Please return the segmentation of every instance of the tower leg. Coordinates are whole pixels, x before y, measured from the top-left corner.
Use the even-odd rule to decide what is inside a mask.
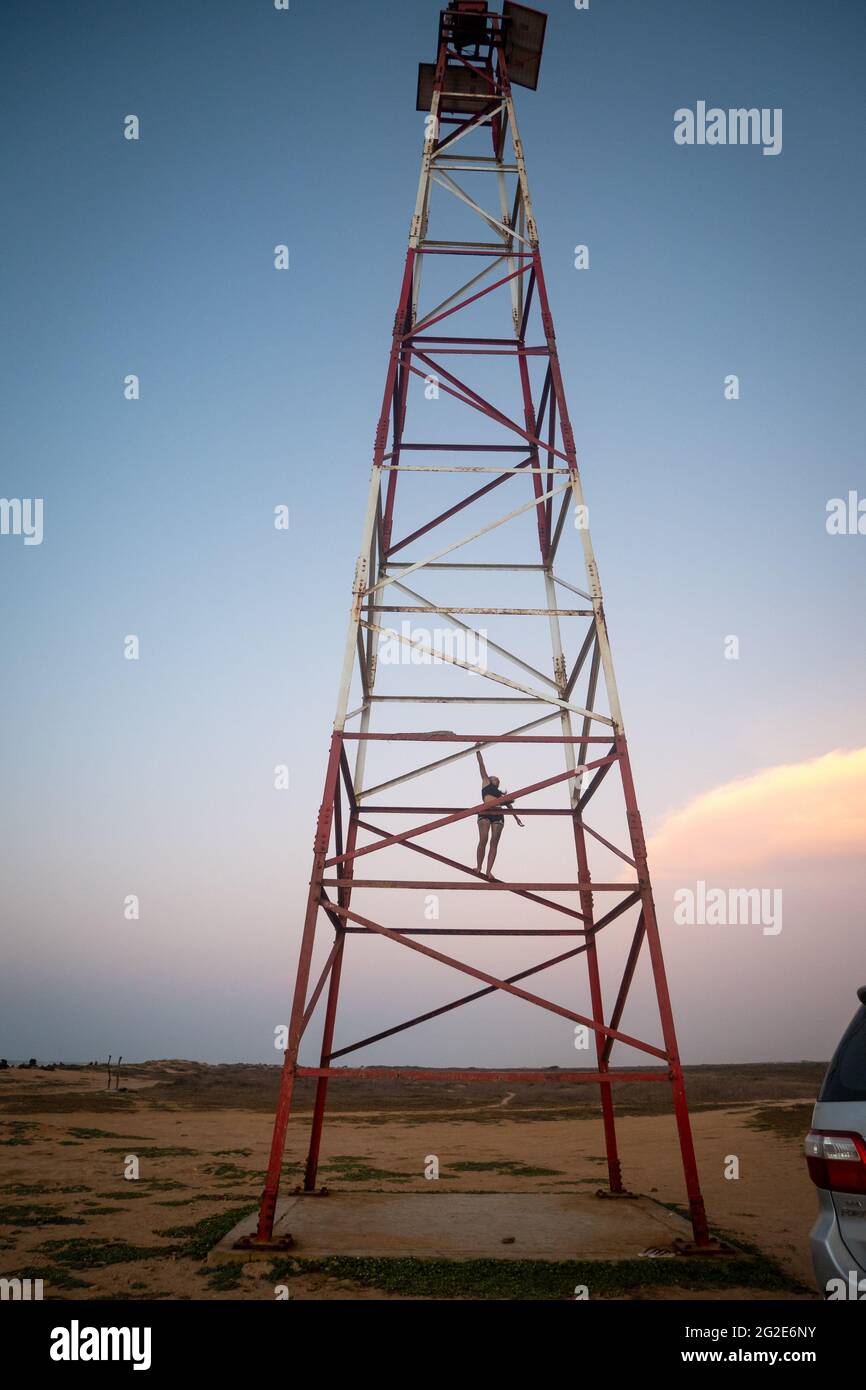
[[[315,1189],[328,1087],[328,1077],[318,1078],[307,1160],[303,1185],[304,1191],[309,1192]],[[345,939],[345,932],[341,932],[337,953],[334,960],[330,978],[321,1048],[320,1067],[327,1067],[333,1040]]]
[[[693,1231],[696,1244],[703,1247],[711,1243],[700,1183],[673,1016],[647,865],[646,849],[630,766],[626,738],[620,733],[616,742],[631,840],[641,892],[646,934],[657,996],[665,1050],[668,1056],[676,1121]]]
[[[618,1150],[612,1086],[610,1082],[600,1082],[600,1094],[610,1189],[614,1194],[624,1191]],[[604,1013],[598,957],[595,935],[591,933],[587,938],[586,954],[590,988],[593,1021],[604,1025]],[[579,813],[575,812],[573,823],[579,881],[589,881],[590,875],[585,835]],[[594,1035],[599,1072],[607,1072],[609,1065],[606,1052],[604,1035],[598,1032]],[[587,920],[588,926],[592,925],[594,911],[592,893],[587,891],[581,894],[581,909]]]
[[[275,1119],[265,1187],[262,1195],[256,1239],[266,1243],[272,1238],[287,1128],[290,1114],[298,1056],[304,1024],[305,1004],[314,944],[324,866],[332,824],[342,741],[336,732],[332,737],[323,797],[318,819],[313,864],[290,1020],[288,1041],[282,1070],[279,1099]]]
[[[600,1094],[608,1168],[610,1191],[621,1194],[624,1190],[617,1142],[612,1084],[608,1082],[600,1082]],[[587,955],[593,1018],[603,1024],[604,1016],[596,944],[593,936],[588,942]],[[604,1035],[596,1033],[595,1037],[599,1072],[606,1072],[609,1065],[605,1056]]]
[[[328,986],[328,1003],[325,1007],[325,1020],[321,1036],[321,1057],[319,1065],[323,1068],[331,1061],[331,1049],[334,1045],[334,1029],[336,1022],[336,1007],[343,967],[343,950],[346,944],[346,932],[341,931]],[[328,1101],[328,1076],[320,1076],[316,1088],[316,1103],[313,1107],[313,1123],[310,1130],[310,1145],[303,1182],[304,1194],[315,1190],[318,1168],[318,1153],[321,1149],[321,1133],[325,1120],[325,1107]],[[353,813],[346,842],[346,853],[352,853],[357,840],[357,816]],[[342,908],[348,908],[353,888],[338,888],[338,901]],[[354,872],[354,861],[349,859],[343,871],[349,879]]]
[[[324,1068],[328,1066],[333,1043],[346,934],[341,930],[330,978],[320,1056],[320,1066]],[[318,1078],[309,1147],[304,1178],[304,1191],[313,1191],[315,1187],[328,1089],[328,1077]],[[355,850],[357,836],[357,815],[353,813],[348,829],[346,852],[350,854]],[[350,904],[351,888],[342,888],[338,890],[339,905],[348,909]],[[348,860],[343,871],[348,878],[353,876],[353,860]]]

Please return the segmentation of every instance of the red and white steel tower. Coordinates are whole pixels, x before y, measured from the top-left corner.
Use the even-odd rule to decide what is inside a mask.
[[[497,14],[482,0],[454,0],[440,15],[437,61],[419,68],[418,109],[427,112],[421,170],[393,332],[321,807],[268,1172],[260,1212],[257,1241],[271,1241],[286,1135],[296,1078],[317,1080],[303,1190],[314,1192],[329,1082],[377,1076],[377,1069],[337,1065],[352,1052],[500,991],[587,1030],[596,1057],[584,1070],[505,1071],[387,1068],[388,1078],[587,1082],[599,1085],[611,1193],[623,1193],[613,1089],[632,1081],[669,1083],[696,1246],[710,1246],[641,825],[596,566],[511,88],[537,86],[546,15],[506,1]],[[386,939],[398,960],[409,951],[469,976],[473,989],[417,1017],[386,1021],[372,1037],[336,1044],[339,989],[365,939]],[[510,760],[533,756],[531,780],[508,794],[530,827],[518,842],[507,805],[502,860],[567,855],[577,873],[546,880],[505,881],[479,873],[456,839],[472,837],[480,805],[434,804],[458,764],[475,781],[475,749],[498,748]],[[566,937],[565,949],[508,977],[438,950],[435,937],[503,937]],[[657,1045],[623,1032],[621,1022],[635,971],[647,955],[661,1026]],[[587,1006],[581,1013],[528,990],[528,979],[585,958]],[[447,892],[452,927],[412,926],[399,919],[405,891]],[[453,878],[364,877],[374,866],[408,859],[420,869],[450,869]],[[320,1003],[324,1004],[319,1066],[300,1066],[298,1049]],[[605,1007],[600,957],[608,942],[617,959],[614,1002]],[[467,732],[424,729],[430,705],[443,706]],[[410,627],[420,618],[464,639],[460,651]],[[642,1054],[644,1065],[611,1069],[616,1042]],[[395,804],[384,794],[409,784],[421,790],[412,804]],[[575,583],[562,574],[579,543],[584,567]],[[436,744],[421,765],[404,767],[416,744]],[[313,980],[314,951],[324,932],[330,950]],[[538,777],[541,763],[561,750],[565,767]],[[498,626],[496,642],[473,626],[480,615]],[[383,661],[383,644],[410,657],[409,664]]]

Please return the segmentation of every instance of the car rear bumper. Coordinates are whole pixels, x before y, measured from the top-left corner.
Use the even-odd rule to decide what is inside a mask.
[[[842,1240],[831,1192],[818,1188],[819,1212],[810,1234],[810,1243],[814,1272],[819,1291],[823,1297],[828,1298],[828,1284],[830,1280],[842,1280],[847,1284],[853,1275],[856,1281],[866,1278],[866,1271],[854,1258]]]

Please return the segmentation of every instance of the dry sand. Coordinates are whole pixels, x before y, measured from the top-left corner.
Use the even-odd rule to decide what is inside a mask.
[[[206,1250],[187,1257],[168,1253],[179,1237],[164,1232],[250,1205],[260,1192],[270,1138],[275,1068],[249,1068],[263,1079],[249,1106],[222,1108],[218,1098],[237,1095],[234,1069],[166,1063],[124,1068],[121,1091],[105,1091],[105,1073],[90,1069],[0,1071],[0,1276],[48,1265],[63,1268],[83,1287],[61,1287],[53,1274],[46,1274],[46,1296],[76,1299],[101,1297],[262,1299],[275,1296],[258,1263],[243,1267],[239,1288],[221,1291],[205,1265]],[[400,1089],[392,1088],[380,1109],[340,1109],[338,1095],[325,1132],[319,1181],[356,1190],[424,1191],[434,1201],[423,1171],[427,1155],[439,1157],[441,1190],[516,1192],[591,1191],[606,1180],[600,1120],[549,1102],[527,1109],[526,1093],[484,1084],[480,1100],[461,1093],[458,1114],[442,1087],[428,1087],[425,1104],[400,1109]],[[696,1111],[693,1123],[706,1204],[714,1227],[758,1246],[808,1289],[814,1288],[806,1240],[817,1206],[802,1156],[802,1130],[809,1114],[795,1097],[814,1095],[812,1071],[804,1071],[799,1088],[788,1076],[782,1103],[769,1066],[764,1068],[765,1096]],[[674,1123],[670,1115],[624,1113],[617,1124],[626,1186],[664,1202],[685,1203]],[[45,1243],[94,1238],[124,1241],[149,1253],[100,1268],[61,1266]],[[292,1298],[376,1298],[382,1293],[318,1273],[292,1279]],[[288,1135],[286,1191],[295,1183],[305,1149],[307,1115],[294,1116]],[[639,1297],[779,1297],[749,1290],[676,1292],[645,1288]],[[750,1121],[773,1106],[788,1122],[770,1129],[750,1128]],[[124,1179],[125,1158],[138,1155],[139,1180]],[[723,1175],[732,1155],[739,1159],[740,1177],[730,1181]],[[514,1166],[546,1170],[535,1175],[508,1171]]]

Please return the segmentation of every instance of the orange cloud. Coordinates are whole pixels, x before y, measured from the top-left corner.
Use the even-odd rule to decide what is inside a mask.
[[[780,765],[719,786],[666,817],[648,843],[651,873],[659,879],[688,873],[696,864],[723,866],[846,856],[866,852],[866,747],[851,751],[837,750],[803,763]]]

